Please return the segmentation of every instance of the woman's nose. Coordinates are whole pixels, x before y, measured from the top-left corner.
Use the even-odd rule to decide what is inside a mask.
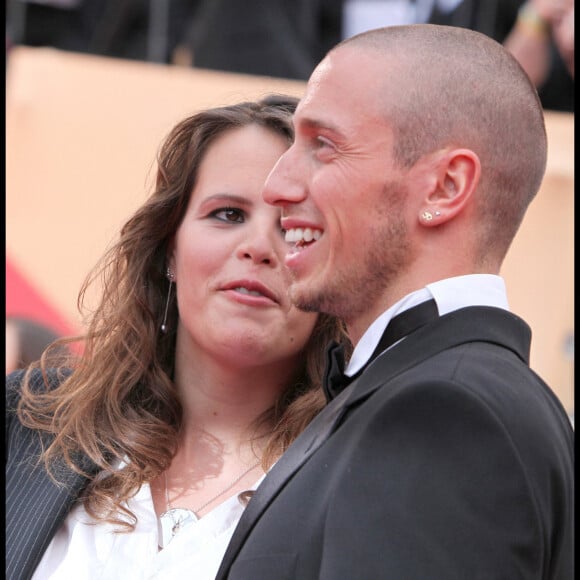
[[[263,264],[273,266],[278,265],[280,258],[278,254],[282,240],[279,223],[258,227],[239,245],[237,254],[240,259],[248,259],[257,264]]]

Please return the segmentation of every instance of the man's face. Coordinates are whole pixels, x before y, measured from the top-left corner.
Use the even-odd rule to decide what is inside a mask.
[[[384,98],[377,82],[377,75],[384,73],[373,59],[361,51],[350,48],[336,50],[316,68],[294,118],[296,135],[294,144],[281,158],[267,180],[264,193],[265,201],[282,207],[282,226],[292,247],[286,257],[286,263],[295,278],[290,291],[292,298],[300,308],[331,313],[342,317],[349,326],[364,326],[382,311],[385,297],[410,259],[406,222],[406,191],[401,181],[404,171],[392,163],[393,134],[384,114]],[[380,86],[389,86],[383,79]]]

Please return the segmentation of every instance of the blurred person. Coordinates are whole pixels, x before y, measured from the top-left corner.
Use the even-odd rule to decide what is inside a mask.
[[[291,115],[297,102],[295,98],[273,95],[260,101],[206,110],[184,120],[171,131],[159,151],[155,191],[122,228],[119,241],[105,256],[81,290],[81,303],[89,283],[102,279],[103,295],[87,326],[83,354],[66,368],[49,368],[48,363],[7,376],[6,547],[7,577],[12,580],[35,579],[173,577],[213,578],[230,536],[249,497],[281,453],[325,403],[321,388],[322,350],[328,341],[345,336],[335,317],[302,312],[291,305],[288,293],[289,275],[282,262],[287,246],[280,225],[280,210],[265,203],[260,193],[267,174],[292,141]]]
[[[567,8],[563,15],[557,22],[552,25],[552,33],[555,44],[563,61],[564,61],[572,78],[574,78],[574,54],[575,50],[574,35],[574,3],[572,2]]]
[[[544,109],[565,112],[574,112],[573,35],[573,0],[462,0],[453,10],[444,10],[437,5],[428,21],[432,23],[458,26],[472,29],[487,35],[506,46],[518,60],[537,88]]]
[[[559,75],[570,79],[570,84],[573,84],[574,64],[574,0],[527,0],[519,9],[514,26],[504,41],[504,45],[518,60],[533,82],[544,94],[543,102],[547,108],[553,108],[545,95],[546,91],[559,91],[550,98],[562,100],[565,95],[560,94],[562,87],[551,89],[550,82],[558,72],[554,63],[560,64]]]
[[[59,334],[48,326],[35,320],[26,317],[10,315],[6,317],[6,375],[17,369],[21,369],[25,368],[30,364],[39,360],[45,349],[52,343],[60,338]],[[60,347],[63,355],[67,352],[64,347]]]
[[[198,0],[196,9],[190,12],[178,37],[178,41],[172,57],[177,64],[247,74],[306,80],[328,49],[340,39],[342,10],[342,0],[272,0],[265,2],[258,0],[248,0],[241,2],[234,0]]]
[[[315,69],[294,115],[295,140],[265,181],[264,200],[282,209],[281,223],[291,247],[284,261],[292,273],[291,299],[303,311],[331,314],[344,320],[355,349],[350,357],[337,345],[328,350],[327,404],[272,468],[242,515],[216,579],[377,580],[500,578],[535,580],[571,580],[574,576],[574,442],[571,422],[554,392],[529,366],[531,328],[510,310],[504,280],[499,274],[503,260],[542,181],[546,167],[547,141],[543,112],[535,87],[510,51],[486,35],[461,27],[418,24],[375,29],[340,42]]]

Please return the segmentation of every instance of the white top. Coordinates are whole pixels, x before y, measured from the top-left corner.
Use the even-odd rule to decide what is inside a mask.
[[[128,533],[115,533],[115,525],[101,522],[95,524],[80,504],[72,510],[50,544],[32,578],[34,580],[173,580],[192,576],[197,580],[214,580],[227,546],[244,509],[238,498],[238,492],[197,521],[183,527],[164,550],[158,551],[158,526],[149,484],[144,484],[135,497],[127,502],[128,506],[138,519],[135,531]],[[255,490],[263,479],[264,475],[250,489]]]
[[[467,306],[491,306],[509,310],[504,279],[499,276],[488,274],[474,274],[448,278],[428,285],[424,288],[409,294],[389,308],[370,325],[356,345],[345,372],[350,377],[363,367],[374,351],[391,319],[396,315],[431,298],[435,300],[440,316]]]

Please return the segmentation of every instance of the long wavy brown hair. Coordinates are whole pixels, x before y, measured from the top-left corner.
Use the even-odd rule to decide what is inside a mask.
[[[281,95],[271,95],[261,100],[206,110],[189,117],[175,126],[161,146],[157,158],[157,175],[153,193],[122,228],[117,242],[105,254],[84,282],[78,298],[79,311],[85,312],[87,289],[95,283],[100,283],[100,302],[86,318],[86,333],[65,340],[82,344],[82,353],[58,369],[57,387],[49,386],[49,374],[53,372],[49,349],[38,363],[27,370],[18,407],[19,420],[27,427],[37,430],[46,444],[40,458],[57,483],[61,464],[89,478],[82,497],[85,508],[94,518],[120,524],[122,529],[133,530],[137,518],[122,504],[136,493],[142,484],[153,480],[168,468],[177,450],[182,418],[182,410],[173,378],[176,331],[159,332],[165,312],[168,288],[166,274],[168,247],[184,216],[205,151],[220,134],[238,127],[254,124],[265,127],[283,136],[290,144],[293,138],[291,117],[298,99]],[[325,404],[321,384],[324,365],[323,350],[330,340],[342,341],[350,348],[342,322],[327,315],[320,315],[311,338],[305,348],[302,366],[274,406],[256,422],[256,432],[265,424],[274,424],[262,459],[265,470],[273,463]],[[178,314],[174,292],[167,313],[167,328],[176,330]],[[44,378],[39,380],[38,365]]]

